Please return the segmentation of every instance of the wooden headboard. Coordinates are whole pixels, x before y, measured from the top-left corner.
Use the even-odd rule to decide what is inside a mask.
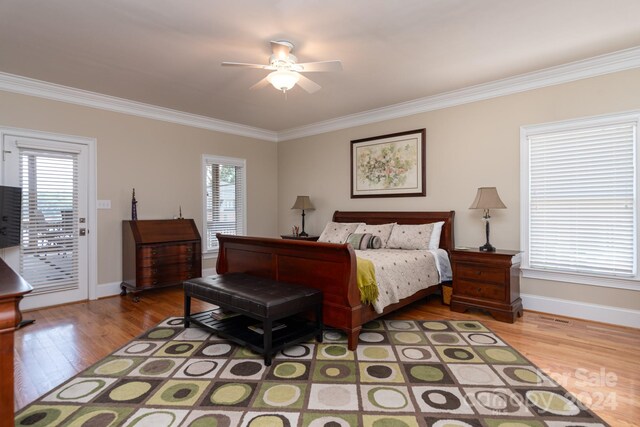
[[[377,212],[335,211],[333,217],[333,222],[363,222],[367,224],[382,224],[395,222],[399,224],[423,224],[444,221],[440,239],[440,248],[444,249],[448,251],[454,249],[454,221],[455,211],[429,212],[422,212],[418,211],[408,212]]]

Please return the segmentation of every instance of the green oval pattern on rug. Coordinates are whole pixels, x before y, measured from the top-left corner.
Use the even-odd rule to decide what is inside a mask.
[[[306,367],[304,364],[297,362],[286,362],[282,363],[275,367],[274,371],[274,375],[280,378],[287,379],[291,379],[300,377],[304,375],[306,371]]]
[[[138,397],[142,396],[150,390],[152,386],[150,383],[139,381],[132,381],[119,386],[113,389],[109,394],[109,398],[113,400],[122,402],[136,399]]]
[[[444,372],[436,366],[419,365],[411,367],[410,374],[415,378],[422,381],[429,382],[436,382],[441,381],[444,377]]]
[[[376,360],[380,360],[385,359],[389,357],[389,350],[383,347],[368,347],[363,350],[363,355],[368,358],[371,359]]]
[[[280,384],[269,388],[265,392],[263,398],[266,403],[272,406],[282,407],[290,405],[296,402],[299,398],[301,394],[300,390],[297,386],[288,384]]]
[[[213,392],[210,398],[211,403],[223,405],[232,405],[240,403],[250,395],[252,390],[249,385],[241,383],[231,383],[227,384],[224,384]]]
[[[148,338],[153,339],[165,339],[170,337],[175,334],[175,330],[171,328],[167,328],[165,329],[157,329],[153,331],[148,334]]]
[[[194,384],[181,383],[179,384],[173,385],[163,391],[161,397],[165,402],[170,402],[174,403],[184,401],[188,399],[194,395],[200,390],[198,386]]]
[[[574,403],[565,397],[553,392],[544,390],[530,390],[525,394],[528,400],[539,408],[552,413],[553,414],[563,416],[573,416],[579,414],[580,408]]]
[[[254,418],[248,423],[247,427],[290,427],[291,425],[289,421],[281,415],[265,414],[267,415],[259,415]]]
[[[99,366],[94,370],[95,374],[100,375],[115,375],[119,373],[123,372],[130,368],[135,362],[131,359],[122,358],[112,360]]]
[[[220,414],[203,415],[190,423],[189,427],[231,427],[231,421],[229,417],[225,415]]]

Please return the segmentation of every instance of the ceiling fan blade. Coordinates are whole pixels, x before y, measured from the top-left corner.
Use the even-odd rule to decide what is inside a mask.
[[[340,60],[329,60],[327,61],[323,61],[302,63],[298,63],[294,65],[294,69],[299,72],[323,72],[342,71],[342,64]]]
[[[224,66],[246,67],[249,68],[267,69],[269,70],[274,68],[269,65],[253,64],[249,63],[229,62],[222,62],[221,65]]]
[[[270,43],[273,54],[278,58],[283,59],[287,58],[292,49],[292,45],[290,42],[282,41],[271,41]]]
[[[250,90],[253,90],[262,88],[268,85],[271,82],[269,82],[267,77],[265,77],[252,86],[251,85]]]
[[[314,82],[308,78],[302,75],[300,75],[300,77],[297,83],[299,86],[307,92],[311,94],[321,89],[321,86]]]

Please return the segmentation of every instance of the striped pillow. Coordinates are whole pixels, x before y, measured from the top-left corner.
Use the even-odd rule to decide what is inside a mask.
[[[382,246],[380,237],[374,236],[370,233],[351,233],[347,238],[346,243],[351,244],[354,249],[359,250],[374,249],[378,249]]]

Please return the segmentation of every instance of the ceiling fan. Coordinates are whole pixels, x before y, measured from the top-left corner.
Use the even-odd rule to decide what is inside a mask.
[[[309,93],[314,93],[322,87],[300,73],[311,72],[342,71],[342,66],[341,61],[335,60],[301,63],[297,63],[297,58],[291,52],[295,46],[290,41],[284,40],[271,41],[272,56],[269,56],[269,65],[232,62],[223,62],[221,66],[232,66],[253,68],[257,68],[272,71],[270,74],[250,88],[255,89],[261,88],[270,83],[275,88],[285,93],[297,84],[303,89]]]

